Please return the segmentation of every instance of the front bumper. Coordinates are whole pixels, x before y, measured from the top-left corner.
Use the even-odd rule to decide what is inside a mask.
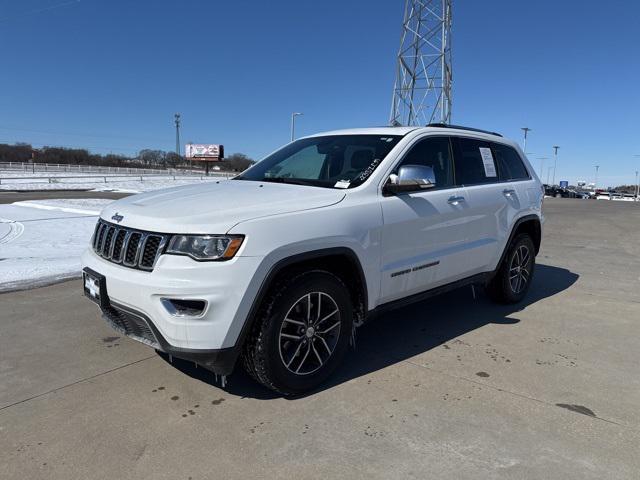
[[[171,356],[196,363],[220,375],[228,375],[232,373],[235,364],[241,352],[241,344],[225,349],[208,349],[210,350],[181,348],[170,345],[155,326],[153,322],[142,313],[111,301],[108,307],[101,307],[103,317],[108,324],[118,332],[150,346]]]
[[[117,330],[124,334],[175,357],[193,361],[217,373],[226,375],[238,356],[239,350],[238,340],[258,287],[262,257],[238,257],[226,262],[197,262],[185,256],[162,255],[151,272],[137,270],[112,263],[103,259],[89,249],[82,256],[83,266],[104,276],[109,304],[101,306],[104,318]],[[170,314],[161,302],[162,298],[202,300],[206,301],[206,309],[199,317],[180,317]]]

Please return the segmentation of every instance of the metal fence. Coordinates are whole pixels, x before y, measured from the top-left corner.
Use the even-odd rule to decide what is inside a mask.
[[[184,169],[164,169],[142,168],[116,167],[85,165],[55,164],[41,163],[13,162],[0,162],[0,171],[23,172],[27,173],[46,172],[56,173],[60,172],[77,173],[93,173],[116,174],[163,174],[198,175],[202,175],[202,171]]]
[[[203,180],[215,178],[230,178],[236,175],[234,173],[224,172],[214,172],[208,176],[191,174],[189,175],[173,174],[175,175],[159,174],[125,175],[96,175],[66,176],[58,175],[54,176],[20,177],[0,177],[0,185],[39,184],[80,184],[109,183],[120,183],[133,181],[174,180],[188,179],[191,180],[196,179]]]

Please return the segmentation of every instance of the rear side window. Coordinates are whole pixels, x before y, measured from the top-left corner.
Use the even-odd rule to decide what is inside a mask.
[[[519,154],[515,149],[506,145],[498,144],[494,143],[492,146],[496,163],[498,167],[499,177],[501,181],[511,181],[529,179],[529,175]]]
[[[436,188],[445,188],[453,186],[453,171],[450,150],[449,138],[445,137],[430,137],[420,141],[411,148],[398,167],[406,165],[419,165],[432,167],[435,175],[436,183]]]
[[[453,138],[455,149],[455,169],[456,183],[459,185],[473,185],[489,183],[493,183],[498,181],[498,174],[490,143],[485,141],[475,139],[463,138]]]

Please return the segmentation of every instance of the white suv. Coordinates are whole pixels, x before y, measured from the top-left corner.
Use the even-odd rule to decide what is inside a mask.
[[[193,361],[223,376],[230,374],[239,358],[253,377],[267,387],[288,395],[310,390],[326,379],[342,361],[354,329],[382,310],[465,285],[484,284],[491,297],[501,302],[519,302],[530,286],[541,238],[543,187],[518,145],[492,132],[437,124],[422,128],[394,127],[341,130],[315,135],[292,142],[233,179],[140,194],[113,203],[102,212],[90,247],[83,256],[85,294],[98,303],[106,320],[118,331],[169,355]]]

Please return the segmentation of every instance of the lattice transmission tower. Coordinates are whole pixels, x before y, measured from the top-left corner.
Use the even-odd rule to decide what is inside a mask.
[[[397,68],[390,119],[391,125],[425,125],[429,123],[450,123],[452,102],[452,61],[451,46],[452,0],[406,0],[399,52],[397,58]]]

